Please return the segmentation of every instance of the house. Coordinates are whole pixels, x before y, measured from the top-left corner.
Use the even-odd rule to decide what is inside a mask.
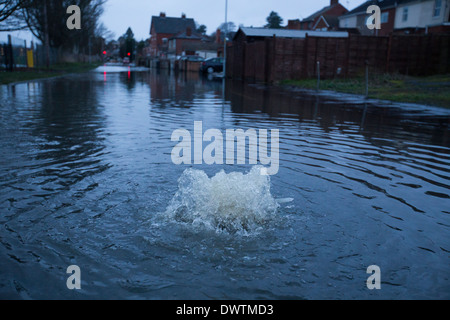
[[[191,31],[196,30],[195,20],[191,18],[186,18],[186,15],[184,13],[180,18],[174,17],[166,17],[166,14],[162,12],[159,16],[153,16],[151,21],[150,34],[150,55],[154,57],[167,56],[169,49],[169,39],[173,38],[180,34],[184,32],[188,33],[189,27]]]
[[[393,32],[397,5],[400,0],[370,0],[355,8],[339,18],[339,25],[341,29],[349,30],[350,29],[356,30],[360,35],[378,35],[380,36],[387,35]],[[367,20],[372,14],[367,14],[367,8],[372,5],[376,5],[380,7],[381,11],[381,29],[379,30],[374,29],[372,30],[367,27]]]
[[[366,35],[374,35],[385,36],[394,33],[414,33],[445,32],[450,30],[449,18],[450,0],[369,0],[346,14],[339,17],[339,28],[349,31],[353,29],[358,31],[359,34]],[[367,13],[367,8],[372,5],[376,5],[380,7],[381,11],[381,30],[370,30],[367,26],[367,19],[372,15]]]
[[[286,28],[286,29],[293,30],[301,30],[301,21],[298,19],[294,19],[296,20],[288,20],[288,24]]]
[[[192,27],[188,27],[185,31],[179,33],[168,40],[168,55],[178,56],[185,55],[195,55],[195,46],[191,45],[200,43],[205,40],[202,35],[195,32],[190,28]],[[191,44],[190,46],[187,44]]]
[[[300,39],[304,39],[307,35],[313,37],[327,37],[348,38],[348,32],[332,32],[334,31],[326,32],[319,31],[301,30],[278,29],[258,28],[253,28],[241,27],[239,29],[234,37],[233,42],[250,42],[261,41],[265,39],[274,37],[279,38]]]
[[[349,11],[339,3],[339,0],[330,0],[330,5],[325,7],[309,16],[298,23],[297,20],[292,20],[288,21],[288,29],[292,28],[302,30],[325,31],[335,31],[339,29],[339,22],[338,18]]]
[[[412,0],[408,1],[399,1],[396,12],[394,31],[396,33],[422,33],[445,32],[450,32],[450,23],[449,18],[450,4],[450,0],[429,0],[427,1]]]
[[[180,33],[173,37],[169,39],[168,43],[168,57],[173,58],[186,55],[187,56],[192,55],[196,55],[206,59],[218,56],[218,50],[223,47],[223,40],[221,37],[221,31],[218,29],[216,32],[215,36],[209,36],[205,35],[192,31],[189,26],[186,31]]]

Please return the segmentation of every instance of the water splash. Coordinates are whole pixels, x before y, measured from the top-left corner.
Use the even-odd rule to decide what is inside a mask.
[[[271,194],[270,187],[270,177],[260,174],[261,166],[254,166],[248,174],[237,172],[226,174],[223,170],[210,179],[204,171],[191,169],[185,170],[179,180],[179,188],[164,214],[165,218],[190,225],[198,228],[202,227],[222,233],[249,235],[257,233],[274,218],[279,207],[278,203]]]

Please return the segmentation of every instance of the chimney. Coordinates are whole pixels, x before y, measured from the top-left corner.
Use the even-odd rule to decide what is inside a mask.
[[[330,0],[330,6],[331,6],[335,5],[339,3],[339,0]]]
[[[215,42],[217,43],[221,43],[221,30],[219,29],[217,29],[216,34],[216,38]]]
[[[189,37],[191,37],[192,33],[192,31],[191,27],[187,27],[186,31],[186,35]]]
[[[182,13],[181,17],[182,19],[186,19],[186,14],[184,13]]]
[[[299,19],[295,19],[297,20],[288,20],[288,24],[287,29],[292,30],[301,30],[301,23]]]
[[[166,17],[166,13],[164,12],[160,12],[160,17],[165,18]]]

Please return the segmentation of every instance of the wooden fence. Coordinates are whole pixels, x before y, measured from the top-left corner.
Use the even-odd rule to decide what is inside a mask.
[[[259,82],[274,82],[284,80],[294,80],[317,76],[317,62],[320,62],[320,73],[322,78],[347,77],[362,74],[367,61],[372,71],[383,73],[398,73],[421,76],[446,73],[450,73],[450,34],[433,35],[394,35],[383,37],[351,35],[347,38],[306,37],[305,39],[268,38],[250,43],[244,42],[235,42],[227,52],[227,76],[233,78]]]

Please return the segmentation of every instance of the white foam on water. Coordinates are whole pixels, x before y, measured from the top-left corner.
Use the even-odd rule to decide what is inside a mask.
[[[255,166],[246,174],[238,172],[226,173],[222,170],[210,179],[204,171],[192,169],[186,169],[178,181],[179,188],[165,212],[164,217],[174,221],[190,225],[196,228],[205,228],[221,233],[249,235],[255,234],[262,230],[276,215],[279,205],[270,192],[270,176],[261,175],[261,166]]]

